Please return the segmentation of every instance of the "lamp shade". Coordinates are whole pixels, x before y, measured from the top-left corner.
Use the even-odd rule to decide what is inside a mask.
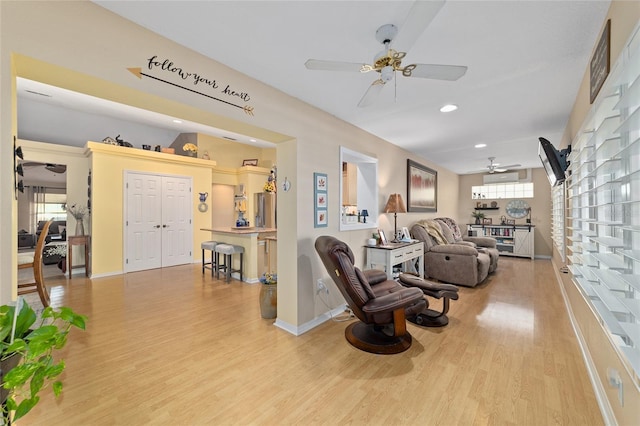
[[[384,209],[384,213],[407,213],[406,207],[401,195],[396,193],[397,194],[391,194],[386,204]]]

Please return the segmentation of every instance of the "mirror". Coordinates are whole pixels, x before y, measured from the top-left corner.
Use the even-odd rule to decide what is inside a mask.
[[[377,220],[379,211],[378,200],[378,159],[346,148],[341,146],[340,151],[340,231],[349,230],[377,228]]]

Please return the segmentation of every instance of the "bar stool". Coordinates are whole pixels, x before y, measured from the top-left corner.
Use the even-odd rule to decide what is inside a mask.
[[[218,279],[220,269],[224,270],[226,277],[226,281],[229,282],[231,278],[231,274],[234,272],[239,272],[241,282],[243,278],[243,257],[244,249],[242,246],[227,244],[217,244],[215,248],[215,253],[216,257],[215,261],[218,266],[216,269],[216,279]],[[237,253],[240,253],[240,269],[232,269],[232,256]],[[219,254],[224,254],[224,261],[222,265],[219,263]]]
[[[201,243],[202,255],[202,274],[204,274],[205,269],[211,269],[211,274],[213,278],[214,270],[217,270],[217,264],[218,266],[217,260],[215,254],[215,249],[218,244],[218,241],[206,241]],[[211,253],[211,261],[206,263],[205,258],[205,250],[209,250]]]

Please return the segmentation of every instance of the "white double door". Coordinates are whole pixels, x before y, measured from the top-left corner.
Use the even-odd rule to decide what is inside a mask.
[[[192,181],[190,177],[147,174],[135,172],[125,172],[125,268],[125,272],[131,272],[183,264],[192,263],[192,245],[193,237],[191,191]]]

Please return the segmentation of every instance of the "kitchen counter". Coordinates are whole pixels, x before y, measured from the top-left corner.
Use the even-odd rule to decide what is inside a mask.
[[[258,254],[259,256],[258,239],[274,238],[277,234],[277,228],[239,227],[217,227],[215,228],[201,228],[201,230],[211,232],[211,240],[221,243],[241,246],[244,248],[243,263],[243,275],[244,281],[251,283],[255,283],[259,282],[258,264]],[[239,256],[234,256],[234,269],[239,268]]]
[[[277,228],[270,228],[248,227],[218,227],[216,228],[201,228],[201,230],[206,231],[220,233],[226,233],[234,235],[240,235],[251,234],[258,233],[256,234],[267,233],[272,233],[277,232]]]

